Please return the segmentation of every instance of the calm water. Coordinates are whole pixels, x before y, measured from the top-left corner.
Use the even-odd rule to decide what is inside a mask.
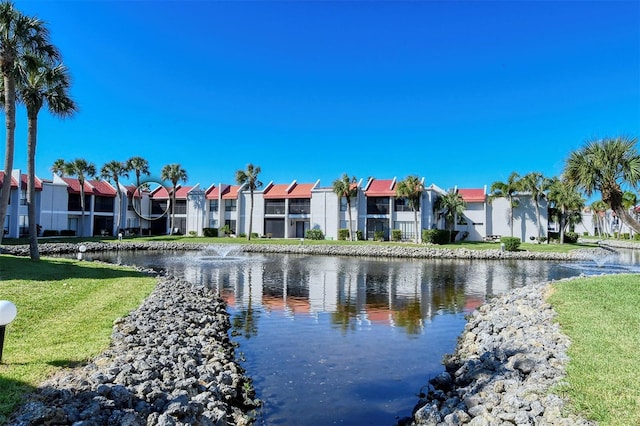
[[[258,395],[266,403],[259,414],[257,424],[274,425],[393,425],[398,418],[410,415],[421,387],[443,370],[441,361],[444,354],[452,352],[465,323],[465,316],[488,297],[531,282],[602,272],[595,262],[568,263],[533,261],[424,260],[367,259],[340,257],[285,255],[251,255],[232,252],[223,257],[213,246],[201,252],[149,253],[111,253],[92,257],[119,263],[161,268],[194,283],[212,287],[227,301],[232,320],[234,338],[240,345],[237,353],[245,360],[241,363],[252,378]],[[607,260],[608,266],[615,261],[617,270],[629,270],[637,261],[634,254]]]

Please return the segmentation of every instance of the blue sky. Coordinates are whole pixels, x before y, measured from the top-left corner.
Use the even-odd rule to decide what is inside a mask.
[[[73,118],[61,120],[41,111],[37,155],[37,175],[51,179],[50,167],[55,159],[86,158],[99,168],[108,161],[142,156],[149,160],[153,176],[158,177],[164,164],[180,163],[189,175],[188,184],[233,183],[235,172],[250,162],[262,168],[263,183],[316,182],[326,187],[345,172],[358,178],[401,179],[413,173],[443,188],[490,186],[493,181],[505,181],[511,172],[541,172],[549,176],[559,175],[569,151],[580,148],[588,138],[640,134],[640,1],[487,1],[465,2],[411,1],[388,2],[376,1],[53,1],[15,1],[17,8],[48,22],[53,43],[60,49],[74,79],[71,93],[81,109]],[[18,109],[15,167],[26,169],[26,122],[23,109]]]

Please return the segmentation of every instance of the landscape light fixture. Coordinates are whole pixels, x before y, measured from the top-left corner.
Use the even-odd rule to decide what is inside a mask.
[[[7,300],[0,300],[0,364],[2,361],[2,355],[4,343],[6,325],[13,321],[17,314],[17,309],[15,305],[11,302]]]
[[[77,258],[78,260],[82,260],[83,258],[83,254],[86,252],[87,248],[85,245],[80,245],[78,248]]]

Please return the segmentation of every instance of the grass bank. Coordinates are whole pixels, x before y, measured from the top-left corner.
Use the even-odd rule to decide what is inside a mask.
[[[640,425],[640,327],[640,275],[611,275],[607,276],[580,279],[559,283],[554,286],[554,292],[549,301],[558,313],[558,321],[563,331],[572,341],[569,351],[570,362],[567,368],[567,383],[559,388],[559,393],[568,396],[577,410],[601,425],[614,426]]]
[[[19,311],[17,317],[7,328],[0,372],[0,425],[4,422],[24,394],[30,391],[50,375],[63,368],[80,365],[103,351],[109,344],[114,319],[125,315],[140,304],[156,285],[156,279],[142,274],[132,269],[95,263],[61,259],[44,258],[39,262],[33,262],[29,259],[0,255],[0,299],[13,301]]]

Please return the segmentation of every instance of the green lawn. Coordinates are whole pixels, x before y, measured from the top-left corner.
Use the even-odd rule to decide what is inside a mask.
[[[621,426],[640,425],[640,275],[612,275],[567,281],[555,284],[555,290],[549,301],[558,313],[558,320],[563,332],[570,337],[572,342],[569,352],[570,360],[567,370],[567,384],[559,388],[560,393],[569,397],[576,409],[601,425]]]
[[[15,320],[6,327],[6,335],[0,371],[0,424],[4,422],[22,395],[32,389],[58,369],[82,364],[104,350],[109,344],[114,319],[125,315],[140,304],[156,285],[156,279],[127,268],[110,266],[98,263],[59,259],[44,258],[39,262],[34,262],[29,259],[0,255],[0,299],[12,301],[17,307],[18,314]]]

